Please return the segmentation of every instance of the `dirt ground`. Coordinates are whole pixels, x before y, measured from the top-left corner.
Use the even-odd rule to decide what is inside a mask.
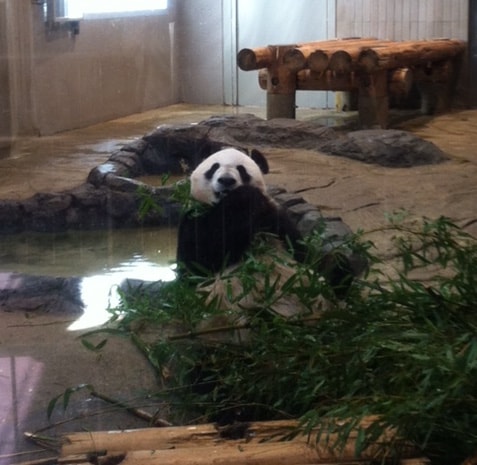
[[[387,225],[386,215],[401,210],[409,211],[410,218],[448,216],[468,232],[477,235],[477,152],[476,148],[477,134],[477,111],[462,111],[439,116],[417,118],[394,127],[411,131],[421,137],[434,143],[449,156],[449,160],[441,164],[408,168],[391,168],[364,164],[357,161],[299,150],[291,152],[287,150],[274,150],[267,154],[272,168],[267,182],[285,187],[289,191],[300,192],[307,201],[320,207],[325,216],[339,216],[354,230],[362,229],[366,231]],[[377,246],[386,248],[385,235],[375,234],[373,239]]]

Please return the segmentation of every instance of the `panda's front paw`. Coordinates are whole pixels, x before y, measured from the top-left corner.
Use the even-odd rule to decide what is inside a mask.
[[[269,203],[268,199],[259,188],[248,185],[242,185],[228,192],[228,194],[223,197],[221,201],[226,208],[234,211],[238,211],[243,209],[258,208]]]

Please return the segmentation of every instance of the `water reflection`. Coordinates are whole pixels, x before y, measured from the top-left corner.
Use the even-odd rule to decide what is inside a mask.
[[[81,280],[80,289],[81,298],[84,304],[84,312],[81,317],[68,327],[69,330],[74,331],[98,326],[108,321],[111,316],[107,308],[114,308],[118,306],[120,302],[117,290],[122,283],[127,279],[137,279],[147,281],[151,281],[151,276],[154,276],[154,280],[169,281],[175,279],[174,266],[158,266],[152,263],[148,263],[144,261],[139,260],[133,263],[130,263],[109,274],[86,277]]]
[[[40,276],[81,277],[79,291],[84,307],[84,314],[67,329],[78,330],[101,325],[109,319],[108,308],[117,306],[119,302],[118,288],[127,278],[148,281],[169,281],[175,279],[176,228],[142,228],[138,229],[103,231],[71,231],[63,233],[24,233],[8,236],[3,236],[0,242],[0,271],[16,272]]]
[[[0,271],[14,271],[30,274],[68,277],[73,276],[92,276],[128,272],[136,272],[140,269],[149,276],[150,281],[154,279],[155,268],[167,266],[175,260],[176,244],[176,228],[140,228],[134,229],[99,231],[70,231],[62,233],[35,233],[31,232],[2,236],[0,242]]]

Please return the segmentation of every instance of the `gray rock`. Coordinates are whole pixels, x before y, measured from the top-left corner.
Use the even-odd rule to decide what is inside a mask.
[[[328,141],[321,146],[321,150],[327,153],[353,159],[367,163],[371,163],[389,167],[409,167],[428,164],[436,164],[444,161],[448,158],[439,148],[432,143],[424,140],[408,132],[399,130],[370,129],[351,132],[333,140]]]
[[[139,155],[135,152],[127,151],[123,149],[114,153],[110,156],[109,160],[119,163],[125,166],[128,170],[127,177],[135,177],[140,175],[144,173],[144,172]]]
[[[0,232],[4,232],[8,234],[15,233],[23,230],[24,213],[22,203],[17,201],[12,201],[4,200],[0,202]]]
[[[28,311],[46,311],[57,313],[80,314],[83,310],[83,303],[81,297],[80,278],[68,278],[28,275],[20,273],[1,272],[0,275],[0,309],[7,311],[17,310]]]

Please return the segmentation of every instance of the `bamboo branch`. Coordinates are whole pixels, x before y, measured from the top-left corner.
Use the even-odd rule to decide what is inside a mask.
[[[104,401],[124,409],[137,417],[146,421],[152,425],[158,427],[167,427],[172,426],[172,424],[151,414],[150,413],[138,408],[131,407],[126,404],[122,402],[92,390],[91,395],[100,399]]]

